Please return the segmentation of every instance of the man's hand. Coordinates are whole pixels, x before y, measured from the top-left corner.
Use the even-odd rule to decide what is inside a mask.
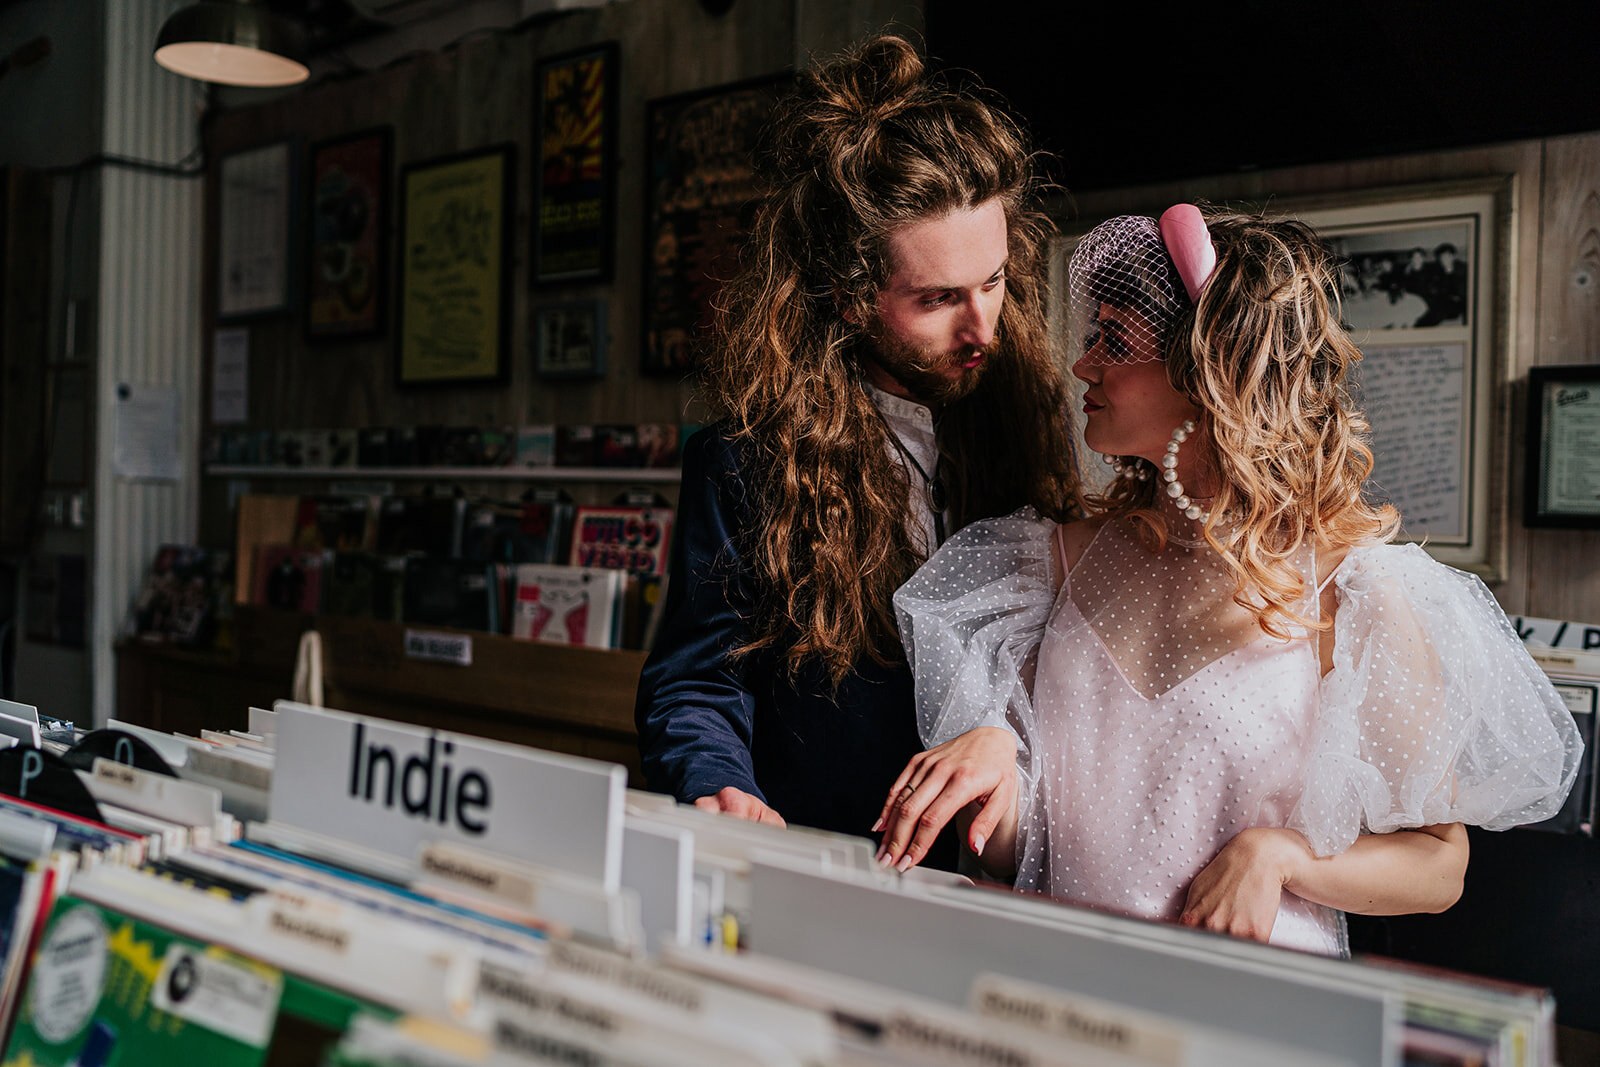
[[[945,825],[964,807],[975,802],[979,809],[968,831],[968,845],[979,857],[1002,819],[1013,811],[1018,791],[1016,768],[1017,738],[1008,730],[996,727],[980,727],[913,757],[894,783],[874,830],[883,829],[883,843],[877,858],[882,865],[894,865],[903,872],[922,860]]]
[[[694,806],[703,810],[722,813],[741,819],[784,827],[787,823],[777,812],[755,797],[732,786],[725,787],[715,794],[697,798],[693,802]]]
[[[1192,881],[1179,923],[1261,942],[1268,941],[1276,919],[1284,888],[1298,865],[1307,861],[1312,853],[1304,838],[1292,830],[1261,827],[1248,829],[1231,839]]]

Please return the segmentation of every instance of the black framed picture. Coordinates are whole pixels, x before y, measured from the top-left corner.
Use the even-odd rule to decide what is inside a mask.
[[[299,230],[296,176],[300,173],[301,138],[294,137],[233,152],[219,159],[217,173],[217,320],[229,322],[292,312],[296,256],[291,255],[291,235]]]
[[[500,145],[409,165],[401,172],[400,311],[396,351],[398,383],[402,386],[499,383],[506,380],[510,332],[511,222],[514,215],[514,145]]]
[[[715,293],[736,268],[739,242],[748,230],[755,203],[753,149],[774,105],[793,80],[786,73],[650,101],[647,106],[647,135],[642,370],[651,373],[684,373],[693,365],[693,346],[709,327]]]
[[[539,60],[535,73],[535,191],[531,249],[533,284],[608,281],[612,279],[614,254],[617,93],[620,59],[617,43],[611,42]]]
[[[380,334],[386,329],[388,274],[387,245],[393,128],[384,126],[318,142],[310,150],[308,246],[306,252],[305,321],[308,340],[363,337]]]
[[[539,377],[551,379],[599,378],[605,376],[606,301],[599,299],[546,305],[535,308],[532,325],[534,338],[535,370]]]
[[[1529,370],[1527,420],[1527,459],[1523,524],[1533,527],[1600,528],[1600,364],[1534,367]]]

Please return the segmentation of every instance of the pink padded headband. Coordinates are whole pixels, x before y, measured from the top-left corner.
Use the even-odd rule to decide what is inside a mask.
[[[1195,302],[1216,265],[1216,253],[1203,217],[1197,206],[1190,204],[1178,204],[1166,210],[1159,219],[1159,227],[1162,239],[1178,271],[1191,302]]]

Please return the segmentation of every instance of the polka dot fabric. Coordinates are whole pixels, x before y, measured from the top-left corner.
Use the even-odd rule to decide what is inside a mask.
[[[1068,576],[1061,576],[1052,523],[1025,511],[960,531],[895,597],[916,678],[919,725],[929,747],[979,725],[1009,725],[1019,737],[1018,887],[1149,918],[1176,919],[1191,880],[1235,834],[1251,826],[1290,826],[1304,833],[1320,856],[1342,852],[1359,834],[1456,821],[1498,828],[1547,817],[1559,807],[1576,773],[1581,744],[1570,716],[1480,581],[1439,564],[1411,545],[1352,549],[1336,576],[1335,667],[1325,678],[1311,635],[1267,636],[1232,598],[1232,584],[1210,547],[1174,541],[1154,555],[1122,520],[1102,526]],[[1347,952],[1342,914],[1285,894],[1272,942],[1332,955]]]
[[[1490,592],[1477,577],[1436,563],[1415,545],[1372,547],[1351,552],[1335,577],[1341,606],[1335,620],[1334,668],[1322,682],[1322,708],[1301,800],[1288,825],[1303,831],[1321,856],[1344,850],[1358,834],[1447,822],[1463,822],[1496,830],[1549,818],[1559,809],[1575,779],[1583,747],[1569,711],[1525,648]]]

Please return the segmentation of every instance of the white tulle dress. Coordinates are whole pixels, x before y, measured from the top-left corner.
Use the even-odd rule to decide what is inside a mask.
[[[1176,919],[1191,881],[1235,834],[1254,826],[1288,826],[1303,833],[1319,856],[1343,852],[1361,835],[1456,821],[1496,829],[1547,818],[1559,808],[1575,777],[1582,748],[1573,719],[1479,579],[1437,563],[1415,546],[1376,545],[1352,549],[1331,579],[1337,588],[1332,671],[1323,677],[1316,642],[1302,629],[1283,639],[1264,634],[1252,614],[1232,600],[1234,583],[1210,546],[1174,538],[1154,554],[1125,519],[1105,522],[1067,575],[1056,525],[1028,511],[967,527],[950,540],[895,596],[900,624],[915,676],[920,731],[929,748],[982,725],[1009,726],[1019,737],[1018,887],[1143,917]],[[1348,954],[1343,914],[1285,893],[1271,942],[1326,954]],[[1312,604],[1314,563],[1308,550],[1300,564]]]

